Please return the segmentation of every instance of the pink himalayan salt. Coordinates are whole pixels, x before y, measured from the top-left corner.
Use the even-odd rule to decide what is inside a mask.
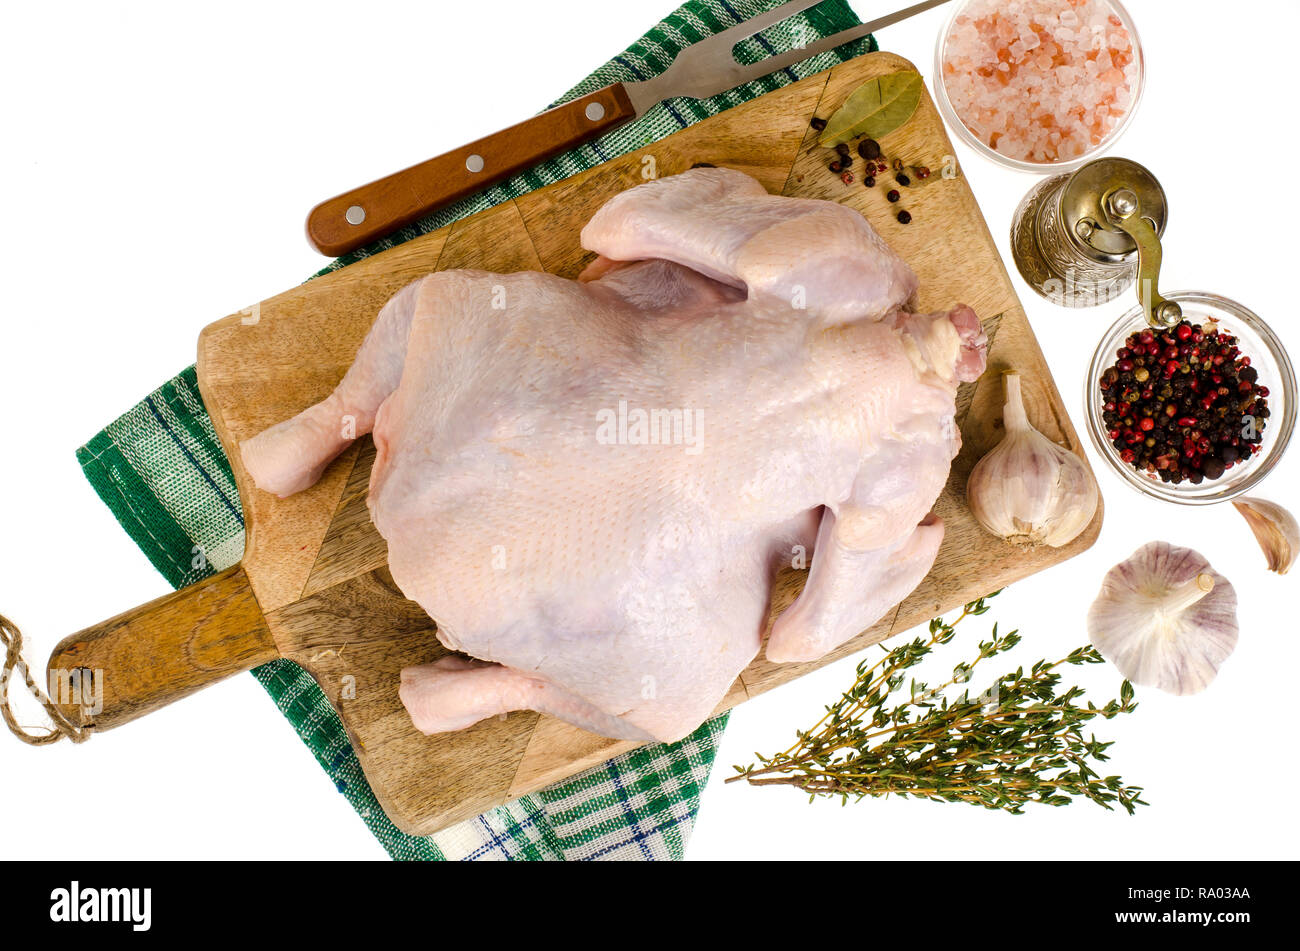
[[[1137,57],[1130,34],[1108,0],[972,0],[955,19],[945,44],[942,66],[945,90],[956,114],[974,135],[1002,155],[1022,161],[1048,163],[1072,160],[1099,146],[1115,131],[1132,105],[1139,77]]]

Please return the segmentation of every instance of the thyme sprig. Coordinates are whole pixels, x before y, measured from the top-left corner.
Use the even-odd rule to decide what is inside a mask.
[[[930,622],[928,635],[888,651],[874,663],[859,663],[854,684],[811,730],[796,733],[796,742],[789,749],[769,757],[755,754],[759,763],[738,770],[726,783],[744,780],[753,785],[791,785],[816,796],[841,796],[842,802],[892,794],[976,805],[1020,815],[1028,803],[1063,806],[1082,796],[1111,811],[1116,802],[1130,814],[1143,802],[1141,787],[1125,785],[1120,776],[1102,776],[1089,764],[1107,761],[1109,744],[1083,734],[1085,726],[1096,717],[1107,719],[1136,710],[1132,685],[1124,680],[1119,698],[1101,707],[1077,704],[1085,690],[1075,685],[1061,690],[1062,666],[1105,663],[1093,646],[1081,646],[1055,662],[1041,661],[998,678],[983,694],[972,697],[968,689],[950,702],[943,692],[970,681],[975,666],[1013,648],[1021,641],[1018,631],[1000,634],[995,623],[990,639],[979,643],[977,657],[954,667],[950,678],[933,688],[912,679],[908,695],[889,705],[908,680],[904,673],[954,637],[957,625],[968,617],[986,614],[992,594],[967,604],[951,624],[938,617]]]

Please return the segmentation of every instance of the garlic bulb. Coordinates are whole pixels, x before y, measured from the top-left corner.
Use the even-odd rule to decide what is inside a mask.
[[[1098,488],[1089,468],[1078,456],[1053,442],[1030,425],[1022,400],[1019,373],[1008,372],[1003,375],[1005,390],[1004,420],[1005,432],[1003,439],[974,466],[967,484],[967,500],[979,524],[995,535],[1020,544],[1044,543],[1058,548],[1072,541],[1090,524],[1098,506]]]
[[[1245,518],[1266,556],[1268,569],[1279,574],[1286,574],[1295,561],[1300,548],[1300,529],[1295,518],[1288,510],[1277,504],[1256,498],[1246,498],[1234,501],[1234,505]]]
[[[1221,663],[1231,654],[1238,640],[1237,599],[1233,587],[1196,551],[1152,541],[1107,573],[1097,598],[1089,611],[1087,622],[1090,641],[1131,682],[1180,695],[1200,692],[1213,680]]]

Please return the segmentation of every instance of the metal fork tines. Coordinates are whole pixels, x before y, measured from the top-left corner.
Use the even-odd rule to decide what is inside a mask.
[[[736,44],[772,25],[817,5],[822,0],[789,0],[783,4],[683,49],[663,73],[646,81],[624,83],[626,90],[639,114],[664,99],[673,97],[706,98],[800,62],[944,3],[949,0],[928,0],[788,51],[778,53],[752,64],[740,64],[735,61],[733,49]]]

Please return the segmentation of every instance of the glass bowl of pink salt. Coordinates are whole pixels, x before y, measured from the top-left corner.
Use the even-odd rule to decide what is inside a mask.
[[[1132,18],[1117,0],[967,0],[956,7],[938,38],[934,86],[938,105],[949,125],[976,150],[1007,167],[1028,171],[1064,171],[1080,166],[1111,145],[1130,124],[1141,97],[1145,76],[1142,48]]]

